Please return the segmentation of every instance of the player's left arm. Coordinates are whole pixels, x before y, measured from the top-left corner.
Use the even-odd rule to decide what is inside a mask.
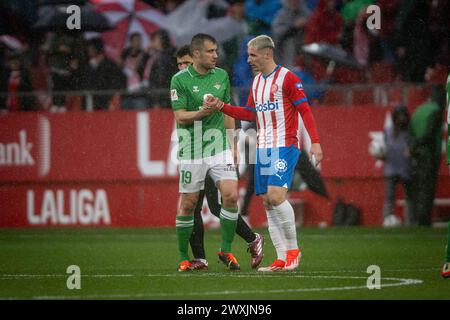
[[[300,114],[303,120],[306,129],[311,139],[311,145],[310,154],[315,160],[315,165],[317,165],[322,161],[323,157],[323,153],[321,147],[319,138],[316,127],[316,124],[310,107],[300,79],[296,75],[291,72],[288,72],[285,80],[283,86],[283,92],[285,92],[290,101]]]
[[[231,101],[231,88],[230,81],[228,75],[226,75],[226,79],[224,80],[225,88],[223,99],[222,101],[226,104],[229,104]],[[224,117],[225,128],[228,129],[235,129],[235,119],[230,116],[225,114]]]

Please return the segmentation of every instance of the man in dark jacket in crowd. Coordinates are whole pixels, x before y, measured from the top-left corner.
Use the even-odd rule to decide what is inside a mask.
[[[88,91],[119,90],[124,90],[126,87],[126,78],[119,66],[105,56],[101,39],[92,39],[87,43],[88,64],[85,71],[85,81],[83,81],[83,89]],[[93,95],[93,110],[106,110],[109,108],[110,100],[114,94],[113,93],[97,94]]]
[[[28,71],[23,66],[20,54],[18,53],[12,53],[7,59],[7,69],[0,73],[0,110],[4,110],[12,112],[19,111],[32,111],[36,109],[36,105],[33,97],[28,94],[32,92],[31,78]]]

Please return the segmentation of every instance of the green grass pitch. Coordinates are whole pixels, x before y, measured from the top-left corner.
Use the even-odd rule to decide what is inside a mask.
[[[0,299],[195,299],[418,299],[450,299],[450,280],[441,279],[439,273],[442,266],[447,235],[446,229],[404,228],[387,229],[373,228],[300,228],[298,232],[303,257],[298,271],[289,273],[261,274],[251,269],[245,242],[237,236],[234,245],[234,252],[241,265],[241,272],[231,273],[217,262],[216,252],[220,244],[220,234],[218,230],[205,230],[205,242],[210,271],[181,274],[176,272],[177,256],[175,229],[142,229],[0,229]],[[67,289],[67,268],[71,265],[79,265],[81,273],[81,289]],[[369,274],[366,269],[371,265],[379,265],[381,273],[381,288],[369,290],[366,285]],[[262,265],[267,265],[275,259],[275,251],[270,241],[267,228],[257,230],[266,236],[265,256]]]

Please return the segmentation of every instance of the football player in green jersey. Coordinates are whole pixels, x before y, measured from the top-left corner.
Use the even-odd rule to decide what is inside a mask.
[[[206,194],[208,206],[210,210],[215,216],[220,217],[221,206],[218,197],[218,191],[212,178],[207,174],[204,185],[204,189],[200,190],[197,204],[194,213],[194,222],[193,231],[190,239],[190,243],[194,259],[190,261],[192,269],[197,270],[208,270],[208,265],[204,248],[204,230],[202,216],[203,199]],[[236,234],[243,238],[248,244],[248,251],[251,256],[251,267],[256,268],[262,260],[264,255],[263,252],[264,236],[253,232],[243,218],[239,214],[236,227]],[[190,52],[190,46],[187,45],[180,48],[176,53],[177,65],[179,70],[185,70],[193,61]]]
[[[222,205],[220,213],[221,233],[221,248],[218,254],[219,258],[231,271],[240,270],[240,266],[231,251],[231,247],[234,237],[238,217],[237,192],[237,174],[233,156],[230,147],[231,143],[227,141],[226,129],[234,129],[234,120],[214,110],[203,108],[205,98],[211,95],[225,101],[230,101],[230,85],[228,75],[224,70],[216,67],[217,59],[217,41],[212,37],[205,34],[197,34],[192,38],[190,47],[193,60],[192,64],[172,77],[170,90],[171,94],[172,107],[177,124],[177,133],[179,141],[178,155],[180,178],[179,182],[180,204],[176,219],[176,229],[180,259],[178,271],[183,272],[192,270],[192,265],[189,258],[188,249],[194,223],[193,215],[207,172],[211,177],[220,191],[222,198]]]

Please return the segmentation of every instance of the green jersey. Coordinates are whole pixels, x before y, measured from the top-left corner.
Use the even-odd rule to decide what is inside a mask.
[[[180,71],[171,78],[171,99],[172,109],[175,111],[183,109],[187,111],[198,111],[203,104],[204,98],[207,94],[213,95],[226,103],[230,103],[230,83],[228,75],[225,70],[218,68],[214,68],[204,75],[200,74],[191,65],[185,69]],[[216,155],[225,150],[230,148],[227,142],[224,121],[224,114],[218,111],[216,111],[211,114],[198,121],[188,125],[183,125],[177,124],[177,132],[179,144],[178,158],[183,160],[198,159]]]
[[[447,164],[450,165],[450,74],[449,74],[446,85],[447,97],[447,116],[448,134],[447,147],[446,156]]]

